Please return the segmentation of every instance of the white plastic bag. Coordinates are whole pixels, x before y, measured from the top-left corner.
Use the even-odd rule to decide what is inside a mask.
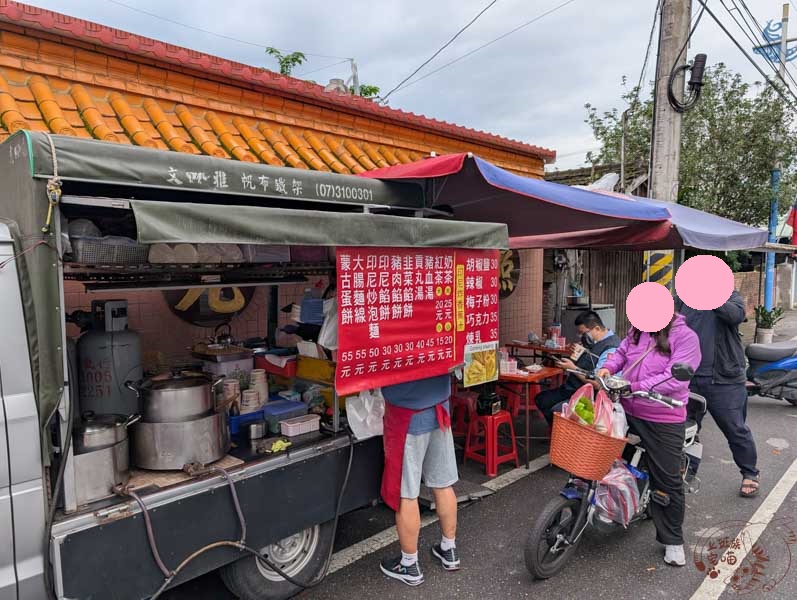
[[[611,436],[617,438],[625,438],[629,428],[625,411],[622,405],[618,402],[613,404],[612,425],[612,429]]]
[[[621,459],[617,459],[609,472],[599,483],[596,490],[594,500],[597,514],[602,520],[614,522],[626,527],[639,508],[639,492],[636,479],[626,466]]]
[[[359,395],[346,398],[346,414],[349,425],[356,439],[361,440],[383,434],[383,420],[385,409],[385,402],[380,389],[370,391],[362,391]]]
[[[337,307],[337,302],[335,298],[324,300],[323,307],[324,320],[319,334],[318,341],[319,345],[330,350],[336,350],[338,346],[338,330]]]

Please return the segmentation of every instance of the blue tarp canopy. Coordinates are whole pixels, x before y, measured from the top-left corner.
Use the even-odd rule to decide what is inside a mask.
[[[447,205],[457,220],[503,222],[508,224],[511,248],[595,248],[637,250],[694,248],[715,251],[751,249],[760,250],[767,244],[767,232],[724,218],[684,206],[645,198],[573,187],[516,175],[479,158],[464,153],[441,156],[367,172],[361,176],[390,180],[415,181],[426,188],[427,202],[431,208]]]

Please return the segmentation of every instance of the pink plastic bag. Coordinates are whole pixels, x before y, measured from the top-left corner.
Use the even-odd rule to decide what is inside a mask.
[[[597,516],[607,522],[614,522],[626,527],[639,508],[639,491],[635,477],[628,469],[621,459],[617,459],[609,472],[599,483],[596,490],[594,502],[596,509]]]
[[[594,400],[594,424],[596,431],[603,433],[611,434],[612,430],[613,412],[613,405],[607,394],[603,390],[599,390]]]
[[[585,384],[578,389],[571,397],[567,404],[562,407],[562,415],[566,418],[584,425],[589,425],[589,423],[576,413],[576,406],[580,398],[585,397],[589,400],[589,404],[594,407],[594,396],[595,392],[593,386],[590,384]]]

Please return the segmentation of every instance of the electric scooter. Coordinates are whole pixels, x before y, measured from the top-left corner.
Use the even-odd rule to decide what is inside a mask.
[[[751,344],[746,347],[746,354],[749,365],[747,371],[747,390],[749,396],[757,395],[786,401],[793,405],[797,406],[797,341],[786,341],[767,344]]]

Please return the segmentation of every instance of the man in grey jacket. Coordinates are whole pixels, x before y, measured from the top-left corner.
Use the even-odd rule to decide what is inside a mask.
[[[727,439],[734,460],[742,475],[740,496],[751,497],[758,493],[759,483],[759,472],[757,466],[757,451],[751,430],[746,423],[747,399],[744,351],[738,326],[745,320],[745,301],[735,289],[726,303],[713,310],[695,310],[685,305],[680,299],[676,298],[675,307],[686,318],[688,326],[698,334],[701,346],[702,360],[691,385],[692,390],[706,398],[708,410]],[[695,419],[701,424],[702,414]]]

